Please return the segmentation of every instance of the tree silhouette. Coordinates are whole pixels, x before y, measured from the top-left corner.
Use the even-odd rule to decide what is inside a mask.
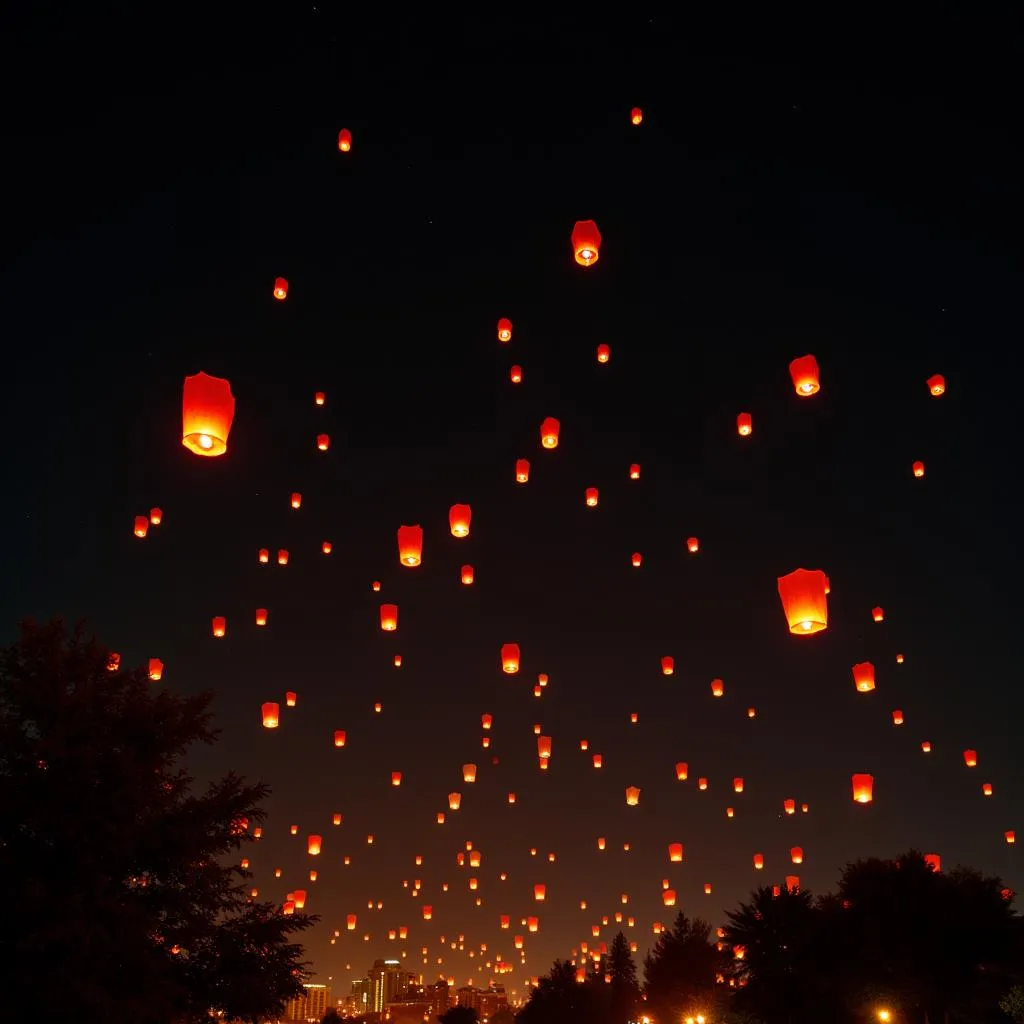
[[[1016,1024],[1024,1023],[1024,986],[1014,985],[999,1003],[1000,1009]]]
[[[581,983],[576,981],[576,971],[572,962],[556,960],[548,974],[540,978],[529,1000],[516,1017],[520,1024],[591,1024],[602,1019],[602,1007],[593,978]]]
[[[332,1006],[327,1009],[319,1024],[341,1024],[342,1018],[340,1014],[336,1008]]]
[[[251,1021],[280,1012],[305,979],[302,948],[287,939],[313,922],[304,914],[284,917],[274,905],[252,903],[244,883],[249,876],[238,865],[241,846],[254,841],[247,825],[264,819],[260,803],[269,792],[230,773],[197,795],[180,761],[191,745],[215,741],[209,713],[210,695],[178,696],[149,682],[143,669],[117,671],[109,653],[78,628],[71,634],[57,621],[44,626],[24,623],[19,641],[0,651],[0,874],[4,912],[0,933],[0,963],[24,991],[31,991],[35,1013],[41,1017],[66,1013],[68,997],[83,1020],[130,1019],[136,1024],[207,1019],[210,1008]]]
[[[676,1021],[699,1014],[709,1016],[722,1003],[722,996],[716,982],[720,957],[710,938],[711,926],[700,918],[689,919],[680,911],[671,928],[662,932],[644,960],[645,990],[649,1011],[656,1021]]]
[[[610,1024],[621,1024],[636,1019],[641,999],[636,966],[633,960],[628,941],[621,930],[614,937],[605,960],[605,969],[610,980],[608,986],[608,1010],[607,1019]]]
[[[477,1011],[470,1007],[457,1005],[451,1007],[437,1018],[443,1024],[478,1024],[479,1017]]]

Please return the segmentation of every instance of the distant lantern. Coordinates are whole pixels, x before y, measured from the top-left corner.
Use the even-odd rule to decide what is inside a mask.
[[[708,788],[708,779],[705,777],[698,777],[698,789],[705,792]]]
[[[284,566],[288,564],[289,560],[289,553],[287,549],[279,549],[277,555],[277,561],[279,565]]]
[[[521,458],[516,460],[515,478],[517,483],[523,484],[529,481],[530,463],[526,458]]]
[[[215,616],[212,620],[212,636],[219,638],[224,637],[226,633],[226,618],[222,616]]]
[[[596,354],[598,363],[607,363],[610,359],[610,345],[603,343],[597,346]]]
[[[398,771],[391,771],[391,785],[394,787],[400,787],[402,780],[402,772]]]
[[[631,563],[633,567],[640,567],[642,563],[642,554],[639,552],[634,552],[631,557]]]
[[[463,781],[467,783],[473,783],[476,781],[477,773],[477,766],[473,763],[467,763],[462,766]]]
[[[329,448],[330,440],[329,435],[325,433],[317,434],[316,443],[318,450],[323,451],[327,451]]]
[[[423,905],[422,910],[422,915],[424,920],[428,921],[432,919],[432,905]]]
[[[794,798],[786,798],[783,802],[783,808],[785,813],[790,815],[795,814],[796,807]]]
[[[630,465],[629,472],[629,478],[632,480],[638,480],[640,477],[640,465],[635,463]]]
[[[788,892],[799,892],[800,888],[800,878],[796,875],[787,875],[785,878],[785,887]]]
[[[162,522],[162,510],[158,507],[153,507],[150,511],[149,516],[150,524],[155,527],[159,526]]]
[[[492,726],[493,722],[493,716],[488,713],[481,714],[481,728],[488,731]]]
[[[139,538],[143,538],[147,535],[150,523],[149,517],[143,515],[136,515],[134,521],[133,531],[135,536]]]
[[[852,671],[856,688],[858,692],[869,692],[875,689],[875,669],[873,663],[869,662],[854,664]]]
[[[307,851],[310,856],[315,856],[320,854],[322,846],[322,836],[314,834],[308,835],[307,844]]]
[[[791,862],[798,865],[803,863],[803,848],[795,846],[790,849]]]
[[[895,659],[897,664],[903,664],[905,660],[905,656],[901,653],[897,653]]]
[[[592,763],[593,767],[598,769],[603,766],[603,755],[599,753],[592,754]]]
[[[1007,844],[1015,844],[1015,830],[1008,830],[1004,832],[1004,837]]]
[[[639,803],[640,793],[640,787],[630,786],[625,789],[625,796],[627,805],[631,806],[635,806]]]
[[[323,406],[325,403],[325,392],[319,391],[314,393],[314,401],[317,406]]]
[[[756,707],[748,707],[747,712],[747,717],[750,719],[756,718],[757,714],[757,710]]]
[[[288,291],[288,281],[282,277],[276,277],[273,289],[273,297],[281,302],[287,297]]]
[[[941,855],[933,853],[924,854],[924,860],[931,870],[937,873],[941,872]]]
[[[963,753],[964,764],[968,767],[976,767],[978,763],[977,751],[972,749],[966,749]]]
[[[474,581],[474,569],[472,565],[466,564],[461,567],[460,574],[460,578],[463,585],[472,585]]]
[[[449,511],[449,515],[450,531],[453,536],[460,538],[468,536],[470,531],[471,515],[471,507],[466,504],[453,504]]]
[[[423,531],[420,525],[401,525],[397,531],[397,541],[400,564],[409,567],[421,565],[423,541]]]
[[[148,664],[148,678],[152,681],[159,681],[162,677],[164,667],[164,663],[158,658],[150,658]]]
[[[536,933],[539,928],[539,918],[534,916],[527,917],[527,927],[529,932]]]
[[[678,781],[686,781],[688,778],[688,764],[685,762],[678,762],[675,766],[676,777]]]
[[[534,899],[537,901],[545,901],[546,897],[546,885],[538,883],[534,885]]]
[[[752,417],[750,413],[742,412],[737,415],[737,431],[740,436],[749,436],[752,432]]]
[[[699,540],[695,537],[688,537],[686,544],[688,552],[692,554],[699,552]]]
[[[287,691],[285,696],[286,700],[286,707],[295,707],[297,703],[297,693],[293,691]]]
[[[235,400],[228,380],[211,376],[201,372],[184,378],[182,409],[182,444],[196,454],[204,456],[218,456],[225,453],[235,410]]]
[[[722,697],[724,693],[724,682],[720,679],[714,679],[711,683],[711,689],[714,697]]]
[[[643,114],[641,108],[637,107],[632,107],[630,114],[631,123],[635,126],[637,126],[641,124],[643,120]]]
[[[926,753],[930,753],[932,749],[931,741],[922,741],[921,746],[921,750]]]
[[[872,618],[874,622],[880,622],[884,621],[884,612],[883,607],[877,606],[872,609]]]
[[[537,747],[538,757],[542,759],[547,759],[551,757],[552,747],[552,741],[551,737],[542,735],[537,737]]]
[[[357,916],[354,914],[348,914],[346,920],[346,924],[347,930],[352,931],[356,930],[357,920]]]
[[[505,643],[501,649],[501,662],[503,672],[507,674],[514,674],[519,671],[520,663],[520,648],[518,644],[512,643]]]
[[[808,397],[818,392],[820,388],[819,368],[814,355],[807,355],[793,360],[790,364],[790,373],[796,393],[802,397]]]
[[[300,509],[302,501],[302,496],[300,492],[292,492],[290,496],[290,504],[293,509]]]
[[[507,802],[511,805],[516,803],[516,793],[510,791],[507,795]]]
[[[544,448],[552,449],[558,446],[559,441],[560,425],[559,420],[553,417],[548,417],[543,420],[540,430],[541,443]]]
[[[992,783],[983,783],[982,789],[983,795],[987,797],[991,797],[994,792]]]
[[[576,262],[582,266],[589,267],[598,261],[601,242],[601,235],[596,223],[592,220],[586,221],[577,221],[574,226],[572,234],[572,244]]]
[[[925,469],[923,461],[915,461],[912,466],[912,470],[914,477],[919,478],[923,477],[925,474]]]
[[[261,711],[262,713],[262,723],[264,728],[277,728],[279,724],[279,704],[275,702],[267,702],[262,705]]]
[[[935,397],[939,397],[945,393],[946,385],[944,376],[940,374],[935,374],[927,379],[927,386],[931,395]]]
[[[394,667],[399,668],[402,666],[402,655],[396,654],[393,659]]]
[[[255,614],[255,621],[257,626],[265,626],[267,623],[267,609],[263,608],[257,608]]]
[[[378,593],[381,589],[381,583],[378,581],[373,581],[371,585],[373,591]]]
[[[739,794],[744,792],[744,779],[741,777],[735,777],[733,780],[733,788],[735,793]]]
[[[668,847],[669,861],[675,863],[682,862],[684,849],[682,843],[671,843]]]
[[[667,889],[662,892],[663,905],[667,907],[675,906],[676,902],[676,892],[672,889]]]
[[[395,604],[382,604],[380,607],[380,626],[383,631],[396,631],[398,623],[398,606]]]
[[[334,746],[338,748],[344,747],[346,743],[346,730],[334,730]]]
[[[497,337],[499,342],[506,343],[511,340],[513,328],[512,322],[507,318],[503,318],[498,319],[497,328]]]
[[[894,709],[892,712],[892,718],[894,726],[900,726],[904,724],[904,715],[901,709]]]
[[[665,656],[661,658],[661,665],[662,673],[667,676],[674,674],[674,658],[671,656]]]
[[[332,552],[332,543],[327,540],[322,541],[321,549],[323,554],[328,555]]]
[[[854,802],[865,804],[873,801],[873,785],[874,779],[872,775],[863,773],[856,773],[852,775],[852,790]]]
[[[585,504],[589,507],[595,507],[598,505],[599,495],[598,488],[594,487],[588,487],[585,491]]]
[[[763,854],[759,853],[755,853],[753,856],[753,865],[756,870],[762,870],[764,866],[764,859]]]
[[[350,130],[344,128],[339,131],[338,138],[338,149],[342,152],[348,152],[351,150],[352,142],[352,136]]]
[[[517,384],[522,382],[523,376],[522,366],[515,364],[510,368],[510,379],[512,383]]]
[[[809,635],[826,629],[828,620],[827,603],[827,577],[822,570],[797,569],[785,576],[778,578],[778,590],[790,632],[799,635]]]

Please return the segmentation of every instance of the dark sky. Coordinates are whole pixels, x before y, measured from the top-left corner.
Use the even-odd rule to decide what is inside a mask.
[[[641,953],[650,942],[668,877],[684,910],[715,922],[753,887],[796,872],[813,891],[827,890],[848,858],[919,848],[1024,883],[1006,828],[1024,832],[1020,755],[1020,292],[1019,20],[1001,16],[855,23],[770,17],[758,22],[579,18],[370,19],[284,5],[274,17],[249,13],[223,25],[202,17],[35,12],[14,22],[6,40],[5,363],[2,635],[23,616],[83,618],[132,665],[162,657],[167,687],[214,690],[222,743],[193,762],[200,780],[232,767],[273,785],[266,835],[250,853],[260,894],[277,901],[301,885],[322,922],[308,941],[317,974],[343,992],[375,957],[408,954],[409,969],[483,983],[528,913],[542,918],[511,988],[579,945],[602,915],[634,914]],[[238,407],[226,457],[200,460],[180,445],[181,380],[200,369],[230,379]],[[829,630],[806,640],[787,634],[775,578],[799,566],[825,569],[832,583]],[[598,265],[575,266],[568,235],[579,218],[596,218],[605,239]],[[821,393],[797,399],[786,366],[809,351],[821,364]],[[395,528],[419,522],[427,535],[421,567],[398,566]],[[260,728],[260,702],[299,693],[276,733]],[[446,513],[454,501],[473,505],[472,536],[451,538]],[[132,537],[132,518],[158,504],[166,519],[144,541]],[[875,774],[875,804],[852,804],[850,774]],[[555,740],[550,772],[537,771],[534,722]],[[502,675],[498,651],[509,640],[522,644],[521,674]],[[539,423],[551,414],[563,423],[558,450],[540,450]],[[874,661],[878,689],[856,694],[850,666]],[[397,634],[376,628],[381,599],[400,604]],[[259,547],[290,549],[288,567],[258,565]],[[484,854],[479,871],[455,865],[467,839]],[[463,792],[462,810],[437,826],[449,790]],[[480,713],[494,714],[492,749],[481,750]],[[753,437],[736,437],[737,412],[753,413]],[[494,337],[500,315],[516,325],[508,347]],[[944,373],[948,393],[931,399],[925,378]],[[528,485],[513,483],[516,457],[533,464]],[[324,854],[306,857],[306,834],[324,834]],[[227,638],[210,638],[211,615],[227,616]],[[291,282],[285,303],[270,297],[276,275]],[[785,797],[810,804],[809,814],[783,815]],[[668,864],[670,841],[685,843],[685,864]],[[475,785],[460,783],[465,761],[480,765]],[[353,131],[351,154],[335,148],[341,127]],[[541,700],[530,695],[538,672],[551,677]],[[626,808],[625,786],[642,787],[640,806]],[[979,768],[964,768],[963,748],[979,750]],[[600,487],[598,508],[584,506],[585,487]],[[578,740],[605,756],[596,772]]]

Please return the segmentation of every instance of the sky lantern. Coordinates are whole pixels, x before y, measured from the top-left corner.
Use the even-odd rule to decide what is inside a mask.
[[[288,292],[288,281],[282,277],[276,277],[273,289],[273,297],[281,302],[286,299]]]
[[[391,771],[391,785],[394,787],[400,787],[402,780],[402,771]]]
[[[858,692],[869,692],[875,689],[875,669],[873,663],[869,662],[854,664],[852,671],[856,688]]]
[[[643,114],[641,108],[637,107],[632,107],[630,114],[631,123],[635,126],[639,126],[643,120]]]
[[[714,697],[722,697],[724,694],[724,682],[720,679],[714,679],[711,683],[711,689]]]
[[[803,848],[795,846],[790,849],[791,862],[798,865],[803,863]]]
[[[629,478],[632,480],[638,480],[640,477],[640,465],[635,463],[630,465],[629,472]]]
[[[287,691],[285,696],[286,700],[286,707],[295,707],[297,702],[297,693],[293,691]]]
[[[520,665],[520,648],[518,644],[514,643],[505,643],[501,649],[501,661],[503,673],[512,674],[518,673]]]
[[[379,592],[381,589],[381,582],[376,580],[372,582],[371,587],[374,592]]]
[[[393,659],[393,663],[394,667],[398,668],[402,666],[402,654],[396,654]]]
[[[685,762],[678,762],[675,766],[676,777],[678,781],[686,781],[688,778],[688,764]]]
[[[598,363],[607,363],[610,359],[610,345],[603,343],[597,346],[596,355]]]
[[[874,622],[882,622],[884,619],[884,612],[883,607],[877,606],[872,609],[872,618]]]
[[[262,704],[261,712],[262,714],[262,723],[264,728],[277,728],[279,724],[279,704],[275,702],[267,702]]]
[[[631,563],[633,567],[640,567],[642,563],[642,554],[639,552],[634,552],[631,556]]]
[[[397,630],[398,620],[398,608],[397,604],[382,604],[380,607],[380,628],[384,631],[393,631]]]
[[[477,767],[475,763],[467,763],[462,765],[463,780],[467,783],[473,783],[476,781]]]
[[[632,806],[638,805],[641,791],[639,787],[630,786],[625,789],[625,797],[627,805]]]
[[[464,504],[453,504],[450,509],[449,514],[450,531],[452,535],[459,538],[463,538],[469,535],[471,518],[471,506]]]
[[[764,866],[764,859],[763,854],[759,853],[755,853],[753,856],[753,865],[756,870],[762,870]]]
[[[934,853],[927,853],[923,858],[926,864],[936,873],[941,872],[941,855]]]
[[[537,745],[538,757],[542,759],[547,759],[551,757],[552,747],[552,741],[551,737],[542,735],[537,737]]]
[[[320,854],[322,846],[322,836],[314,834],[308,835],[307,844],[307,851],[309,855],[316,856]]]
[[[493,716],[488,713],[481,714],[481,728],[488,731],[492,726],[493,722]]]
[[[356,930],[357,920],[357,916],[354,914],[348,914],[346,920],[346,924],[347,930],[352,931]]]
[[[325,433],[317,434],[316,443],[318,450],[323,451],[327,451],[329,448],[330,440],[329,435]]]
[[[204,456],[219,456],[226,452],[228,439],[235,411],[235,400],[228,380],[211,376],[202,372],[184,379],[182,407],[182,444],[196,454]]]
[[[987,797],[991,797],[994,792],[992,783],[983,783],[982,789],[983,795]]]
[[[705,792],[708,788],[708,779],[705,777],[698,777],[698,789]]]
[[[265,626],[267,623],[267,609],[263,608],[257,608],[255,614],[255,622],[257,626]]]
[[[901,653],[897,653],[895,659],[897,664],[903,664],[905,661],[905,656]]]
[[[865,804],[873,801],[873,785],[874,779],[872,775],[864,773],[856,773],[852,775],[852,789],[854,802]]]
[[[921,748],[922,752],[926,753],[930,753],[932,750],[932,746],[931,742],[926,740],[921,742]]]
[[[334,731],[333,739],[334,745],[337,748],[345,747],[347,735],[345,730],[338,729]]]
[[[534,933],[538,932],[539,928],[539,918],[534,916],[527,917],[527,928],[529,932]]]
[[[219,638],[224,637],[226,633],[226,618],[222,616],[214,616],[212,619],[212,636]]]
[[[133,531],[135,536],[139,538],[143,538],[147,535],[150,523],[149,517],[142,515],[137,515],[134,519]]]
[[[585,493],[585,502],[588,507],[596,507],[598,504],[598,488],[594,487],[587,487]]]
[[[592,755],[592,764],[595,769],[602,768],[603,764],[603,755],[600,753],[596,753]]]
[[[302,496],[300,492],[292,492],[290,496],[290,504],[293,509],[300,509],[302,501]]]
[[[783,802],[783,808],[785,813],[789,815],[795,815],[796,805],[795,799],[791,798],[786,798]]]
[[[923,461],[915,461],[912,466],[912,470],[914,477],[919,478],[923,477],[925,474],[925,469]]]
[[[699,540],[695,537],[688,537],[686,544],[688,552],[692,554],[698,552],[699,548]]]
[[[538,883],[534,885],[534,897],[535,901],[545,901],[546,897],[546,885]]]
[[[675,863],[683,862],[683,843],[671,843],[668,847],[669,861]]]
[[[267,564],[269,561],[269,549],[261,548],[258,552],[258,559],[259,563],[263,564]]]
[[[1004,832],[1004,836],[1006,843],[1011,845],[1015,844],[1015,830],[1008,830]]]
[[[797,569],[786,575],[778,578],[778,590],[790,632],[797,635],[809,635],[826,629],[828,620],[827,603],[827,578],[822,570]]]
[[[798,875],[786,875],[784,881],[786,890],[790,892],[799,892],[800,888],[800,879]]]
[[[339,131],[338,138],[338,149],[342,152],[350,152],[352,145],[352,136],[350,130],[344,128]]]
[[[972,768],[977,766],[978,760],[977,755],[977,751],[972,749],[966,749],[963,753],[963,757],[965,765]]]
[[[674,658],[671,656],[663,656],[661,659],[661,665],[662,673],[667,676],[674,674]]]
[[[796,393],[801,397],[808,397],[818,392],[820,388],[819,368],[814,355],[807,355],[793,360],[789,367],[791,376]]]
[[[401,525],[397,531],[397,539],[400,564],[409,567],[421,565],[423,541],[423,531],[420,525]]]
[[[164,667],[164,663],[158,658],[150,658],[148,664],[148,678],[152,681],[159,681],[162,677]]]
[[[892,718],[894,726],[900,726],[904,724],[904,716],[902,710],[898,709],[894,709],[892,712]]]
[[[508,318],[502,317],[497,321],[497,337],[499,342],[506,343],[511,340],[513,328],[512,322]]]
[[[927,385],[930,394],[934,397],[938,397],[944,394],[946,389],[946,385],[944,376],[940,374],[934,374],[927,379]]]
[[[516,470],[515,475],[517,483],[524,484],[529,480],[530,463],[527,459],[523,458],[516,459]]]
[[[149,514],[150,525],[157,527],[162,523],[162,510],[158,507],[152,507]]]
[[[329,555],[332,551],[332,543],[327,540],[323,540],[321,547],[322,553],[325,555]]]
[[[332,824],[335,826],[340,826],[342,823],[343,817],[340,812],[334,812],[332,815]]]
[[[285,566],[289,563],[289,553],[287,549],[279,549],[277,555],[278,565]]]
[[[740,436],[749,436],[752,432],[752,418],[750,413],[742,412],[737,415],[737,431]]]
[[[325,403],[325,393],[321,391],[317,391],[314,395],[314,399],[315,405],[319,406],[323,406]]]
[[[735,777],[733,780],[733,788],[735,793],[739,794],[744,792],[744,779],[741,777]]]
[[[510,379],[512,383],[517,384],[522,382],[523,376],[522,367],[518,364],[514,364],[510,370]]]
[[[672,889],[667,889],[662,892],[663,905],[667,907],[675,906],[676,902],[676,891]]]
[[[752,719],[757,717],[757,711],[756,707],[748,707],[746,713],[748,718]]]
[[[596,223],[592,220],[586,221],[577,221],[574,226],[572,234],[572,245],[576,262],[583,267],[589,267],[598,261],[601,242],[601,235]]]
[[[549,449],[557,447],[559,442],[560,424],[559,420],[553,417],[546,417],[541,424],[540,433],[542,447]]]

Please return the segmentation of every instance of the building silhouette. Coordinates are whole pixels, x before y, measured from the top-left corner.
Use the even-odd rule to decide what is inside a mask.
[[[307,983],[303,985],[304,993],[288,1001],[283,1019],[290,1022],[307,1022],[311,1021],[320,1022],[330,1004],[331,989],[326,985]]]

